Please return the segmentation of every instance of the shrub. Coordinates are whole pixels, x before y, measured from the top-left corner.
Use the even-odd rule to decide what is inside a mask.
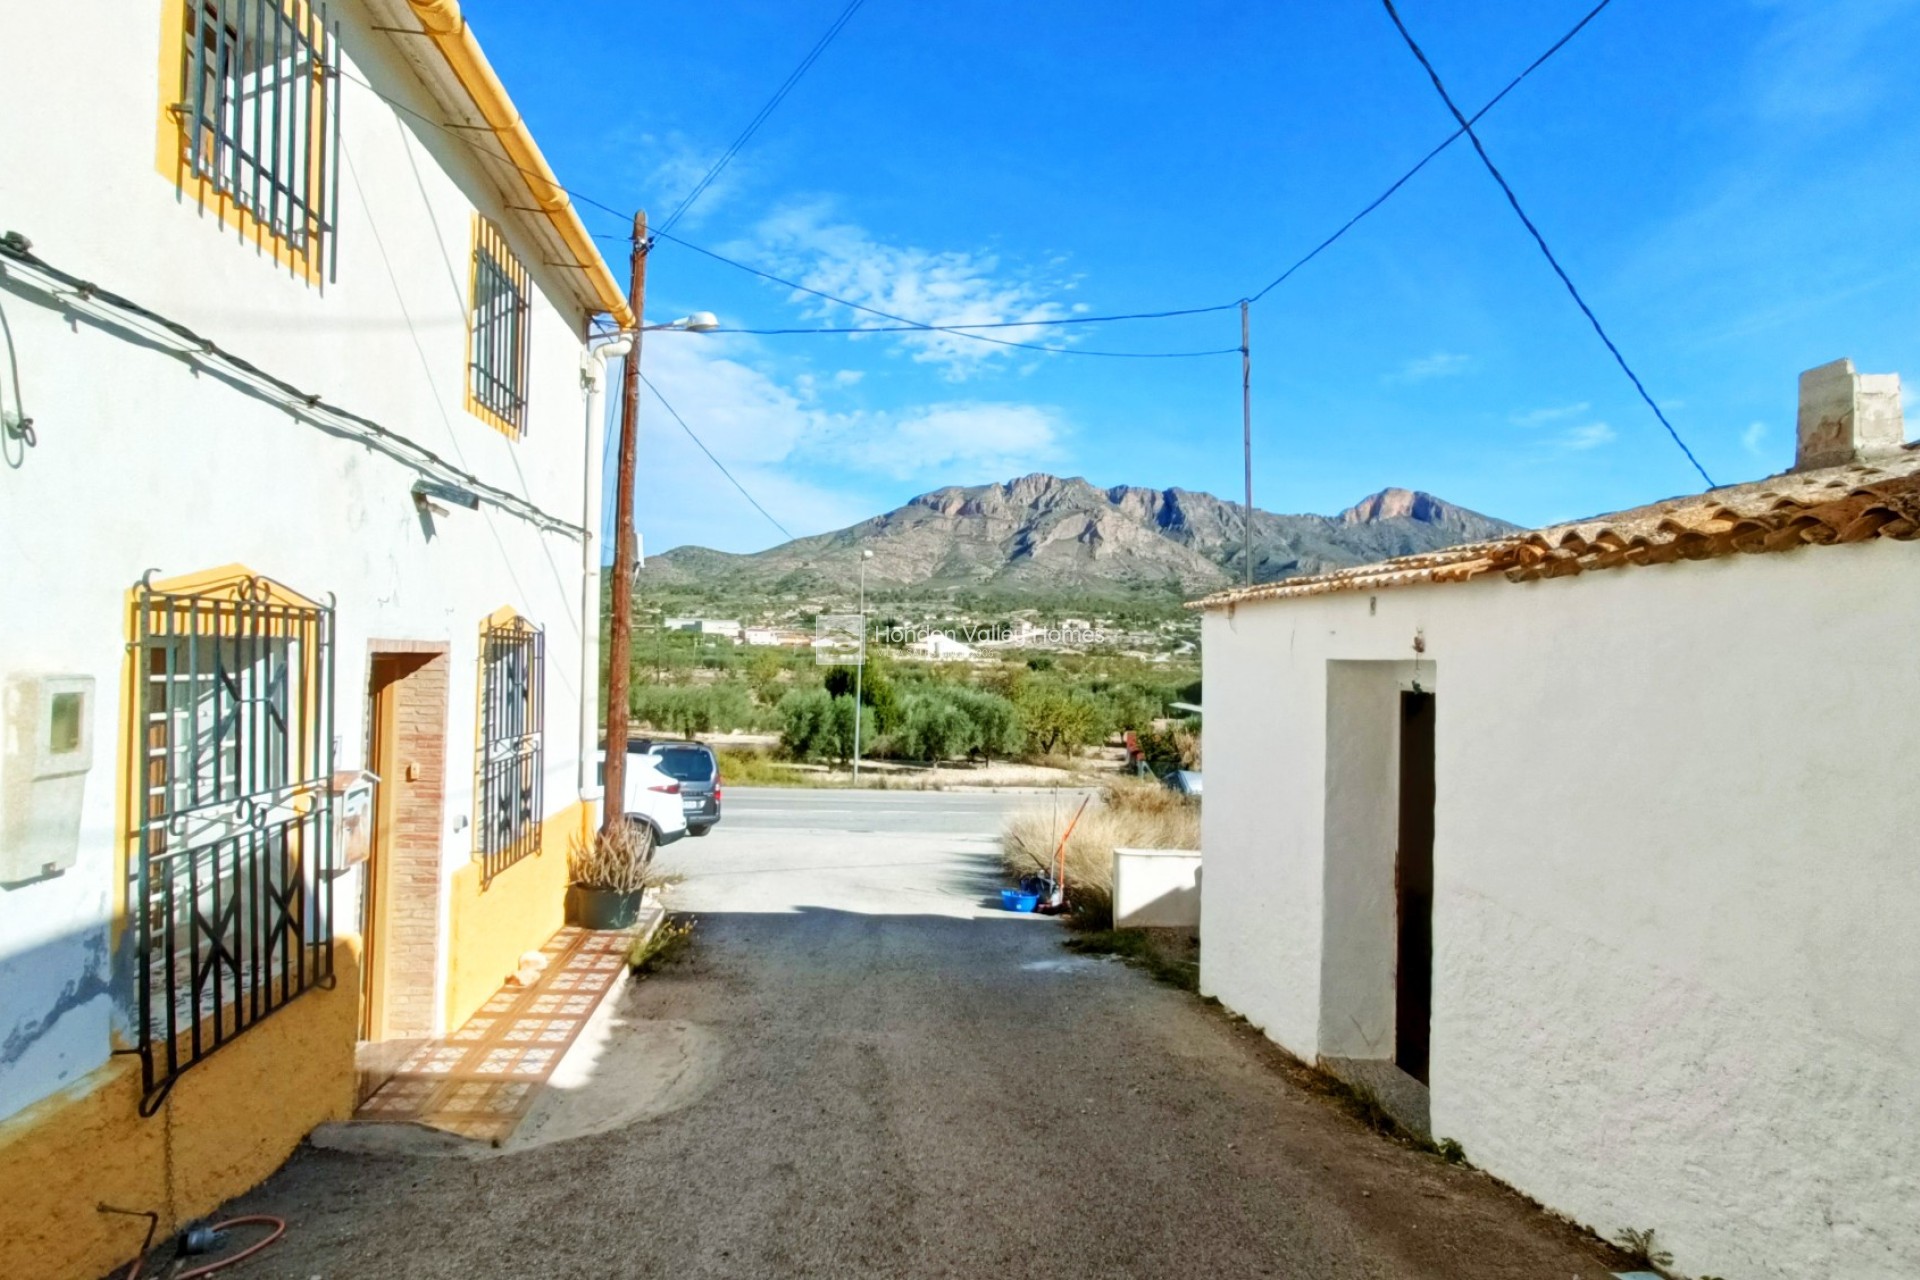
[[[852,697],[834,697],[823,688],[790,692],[779,704],[782,743],[796,760],[824,759],[844,761],[851,757],[854,743],[855,707]],[[871,739],[874,729],[874,718],[870,710],[861,707],[859,718],[861,737]]]
[[[703,684],[699,685],[641,685],[634,688],[632,696],[632,713],[636,720],[658,731],[683,736],[749,727],[753,719],[753,710],[744,690],[734,684]]]
[[[1034,754],[1045,755],[1072,751],[1101,740],[1104,736],[1104,716],[1091,695],[1064,686],[1054,681],[1029,679],[1021,682],[1015,701],[1025,729],[1027,749]]]
[[[1194,802],[1152,782],[1119,782],[1106,787],[1081,815],[1065,847],[1069,917],[1078,928],[1105,929],[1112,926],[1112,850],[1117,847],[1199,849],[1199,808]],[[1038,872],[1053,875],[1055,849],[1074,809],[1063,796],[1056,803],[1022,809],[1010,816],[1002,836],[1002,859],[1009,872],[1017,876]]]
[[[898,745],[910,758],[937,761],[958,757],[971,751],[977,740],[975,723],[952,699],[950,694],[929,692],[915,696],[907,703]]]
[[[1011,700],[984,690],[962,687],[950,691],[953,701],[972,723],[974,735],[967,750],[990,763],[996,757],[1004,758],[1017,754],[1025,743],[1026,731],[1019,710]]]

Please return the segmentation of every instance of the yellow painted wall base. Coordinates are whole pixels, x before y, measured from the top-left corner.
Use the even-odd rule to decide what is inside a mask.
[[[450,1030],[463,1024],[518,969],[522,955],[543,945],[563,926],[570,847],[587,835],[592,808],[578,801],[543,822],[540,853],[512,865],[483,885],[481,864],[475,861],[457,869],[450,884],[447,1007],[447,1025]]]
[[[161,1214],[158,1239],[260,1183],[281,1165],[314,1126],[350,1118],[355,1104],[354,1041],[358,1022],[359,938],[335,940],[335,988],[309,992],[181,1075],[158,1115],[140,1118],[141,1082],[138,1058],[118,1056],[79,1083],[0,1123],[0,1275],[91,1280],[131,1261],[145,1233],[145,1220],[97,1212],[98,1203]]]

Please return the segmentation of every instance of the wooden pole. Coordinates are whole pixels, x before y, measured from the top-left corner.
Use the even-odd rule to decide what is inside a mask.
[[[647,218],[644,210],[634,215],[629,303],[634,320],[631,349],[623,361],[622,401],[617,472],[609,645],[608,694],[603,751],[604,760],[602,834],[612,839],[625,821],[625,748],[628,737],[632,642],[632,599],[636,554],[634,520],[635,478],[646,263],[649,247]]]
[[[1242,336],[1241,341],[1243,397],[1243,440],[1245,483],[1245,519],[1243,556],[1245,561],[1245,582],[1250,588],[1254,582],[1254,569],[1252,535],[1254,513],[1251,438],[1250,363],[1250,303],[1243,299],[1240,304]]]

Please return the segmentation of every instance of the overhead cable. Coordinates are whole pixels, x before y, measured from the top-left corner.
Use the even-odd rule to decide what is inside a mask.
[[[1403,22],[1392,0],[1382,0],[1387,12],[1408,47],[1424,69],[1441,99],[1471,142],[1482,163],[1504,194],[1509,204],[1571,297],[1634,387],[1689,462],[1711,489],[1714,482],[1653,398],[1590,307],[1518,200],[1516,193],[1492,160],[1481,140],[1455,102],[1429,59]]]
[[[791,541],[795,536],[760,503],[704,443],[643,371],[640,375],[641,380],[689,437],[753,507]]]
[[[53,299],[76,314],[132,332],[176,355],[255,391],[294,415],[326,430],[354,438],[433,479],[453,485],[540,528],[578,539],[586,537],[583,527],[549,513],[522,496],[489,483],[414,440],[374,420],[326,402],[320,394],[304,391],[187,327],[114,292],[51,265],[11,238],[0,241],[0,271]]]
[[[866,0],[851,0],[833,23],[743,130],[660,225],[663,230],[673,227],[711,185],[840,33]]]

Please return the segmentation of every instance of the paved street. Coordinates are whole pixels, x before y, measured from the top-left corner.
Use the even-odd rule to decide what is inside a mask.
[[[619,1015],[630,1049],[605,1054],[603,1073],[624,1083],[639,1116],[606,1131],[481,1160],[308,1151],[236,1208],[288,1218],[286,1239],[234,1276],[456,1278],[533,1277],[1291,1277],[1301,1280],[1561,1279],[1607,1275],[1592,1248],[1477,1175],[1377,1138],[1296,1083],[1260,1038],[1189,995],[1156,985],[1132,969],[1064,952],[1057,923],[995,910],[995,829],[1009,806],[1053,802],[1046,796],[728,790],[726,818],[710,837],[677,842],[662,859],[687,876],[674,901],[700,918],[690,959],[631,988]]]

